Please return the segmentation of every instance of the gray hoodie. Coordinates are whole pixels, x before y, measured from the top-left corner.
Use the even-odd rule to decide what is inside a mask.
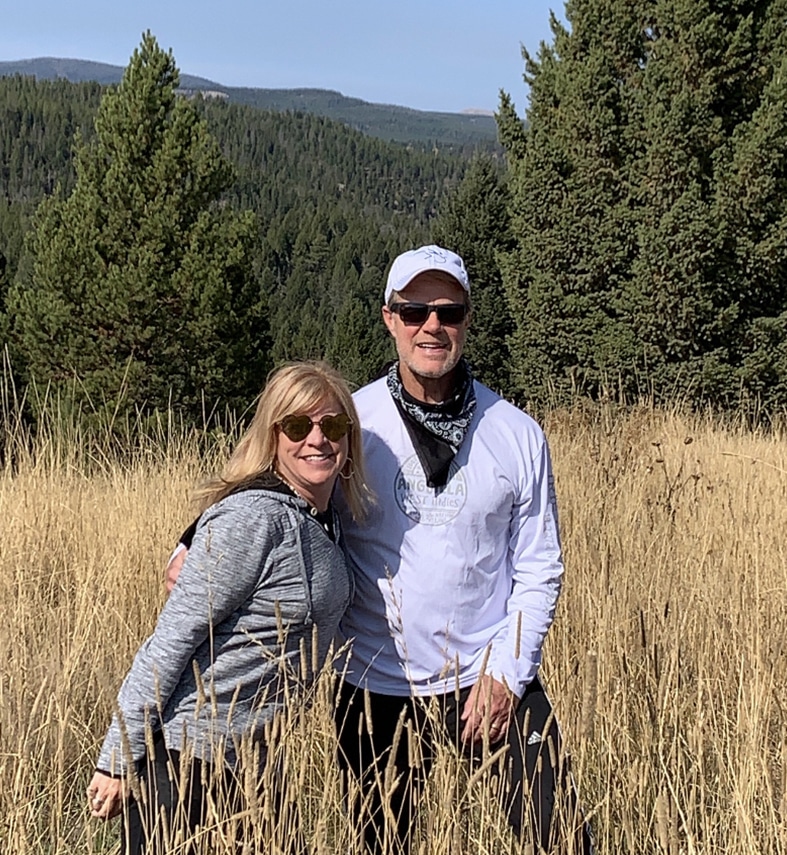
[[[146,752],[145,731],[162,730],[167,748],[182,750],[186,739],[197,758],[210,761],[221,744],[225,761],[232,765],[242,736],[260,742],[265,724],[283,706],[284,696],[303,684],[300,644],[304,644],[307,662],[323,662],[352,592],[352,582],[342,548],[331,540],[302,499],[266,489],[253,489],[228,496],[203,513],[178,580],[160,615],[154,632],[142,645],[119,692],[118,707],[128,740],[125,750],[118,715],[114,715],[96,766],[111,775],[125,774],[130,759],[139,762]],[[338,520],[334,513],[334,530],[338,532]],[[316,629],[317,651],[312,649]]]

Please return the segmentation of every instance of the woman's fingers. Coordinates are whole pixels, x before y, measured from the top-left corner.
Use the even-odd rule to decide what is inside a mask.
[[[88,805],[92,817],[100,819],[109,819],[117,815],[121,812],[124,795],[124,781],[96,772],[86,790]]]

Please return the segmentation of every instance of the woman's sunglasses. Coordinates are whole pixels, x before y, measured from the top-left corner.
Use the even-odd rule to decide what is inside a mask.
[[[389,307],[391,311],[398,314],[405,325],[421,325],[425,323],[431,312],[436,312],[439,323],[445,325],[457,325],[462,323],[466,317],[469,310],[467,305],[454,303],[436,305],[416,302],[394,302]]]
[[[318,422],[313,422],[308,415],[287,415],[277,424],[287,438],[294,442],[300,442],[308,436],[314,425],[318,424],[323,435],[331,442],[336,442],[342,439],[348,432],[353,422],[349,416],[343,413],[323,416]]]

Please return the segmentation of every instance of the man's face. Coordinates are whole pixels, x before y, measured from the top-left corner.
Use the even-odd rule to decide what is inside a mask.
[[[462,354],[470,319],[469,315],[458,324],[442,324],[436,312],[431,312],[422,324],[405,324],[399,315],[384,305],[383,319],[396,344],[403,382],[408,372],[418,378],[438,379],[446,376],[455,368]],[[427,272],[419,275],[394,298],[400,302],[426,303],[432,305],[466,303],[466,291],[451,277],[438,272]]]

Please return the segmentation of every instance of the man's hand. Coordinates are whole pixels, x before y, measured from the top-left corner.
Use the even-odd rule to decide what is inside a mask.
[[[488,722],[490,744],[494,744],[504,738],[507,733],[510,722],[517,700],[516,696],[503,684],[489,675],[482,675],[471,689],[461,715],[461,720],[466,722],[460,738],[466,743],[481,743],[484,737],[485,728]]]
[[[171,557],[165,572],[165,581],[167,593],[171,594],[182,568],[189,550],[181,543]]]
[[[107,820],[121,813],[123,802],[126,796],[124,780],[114,778],[97,771],[86,789],[91,816],[98,819]]]

